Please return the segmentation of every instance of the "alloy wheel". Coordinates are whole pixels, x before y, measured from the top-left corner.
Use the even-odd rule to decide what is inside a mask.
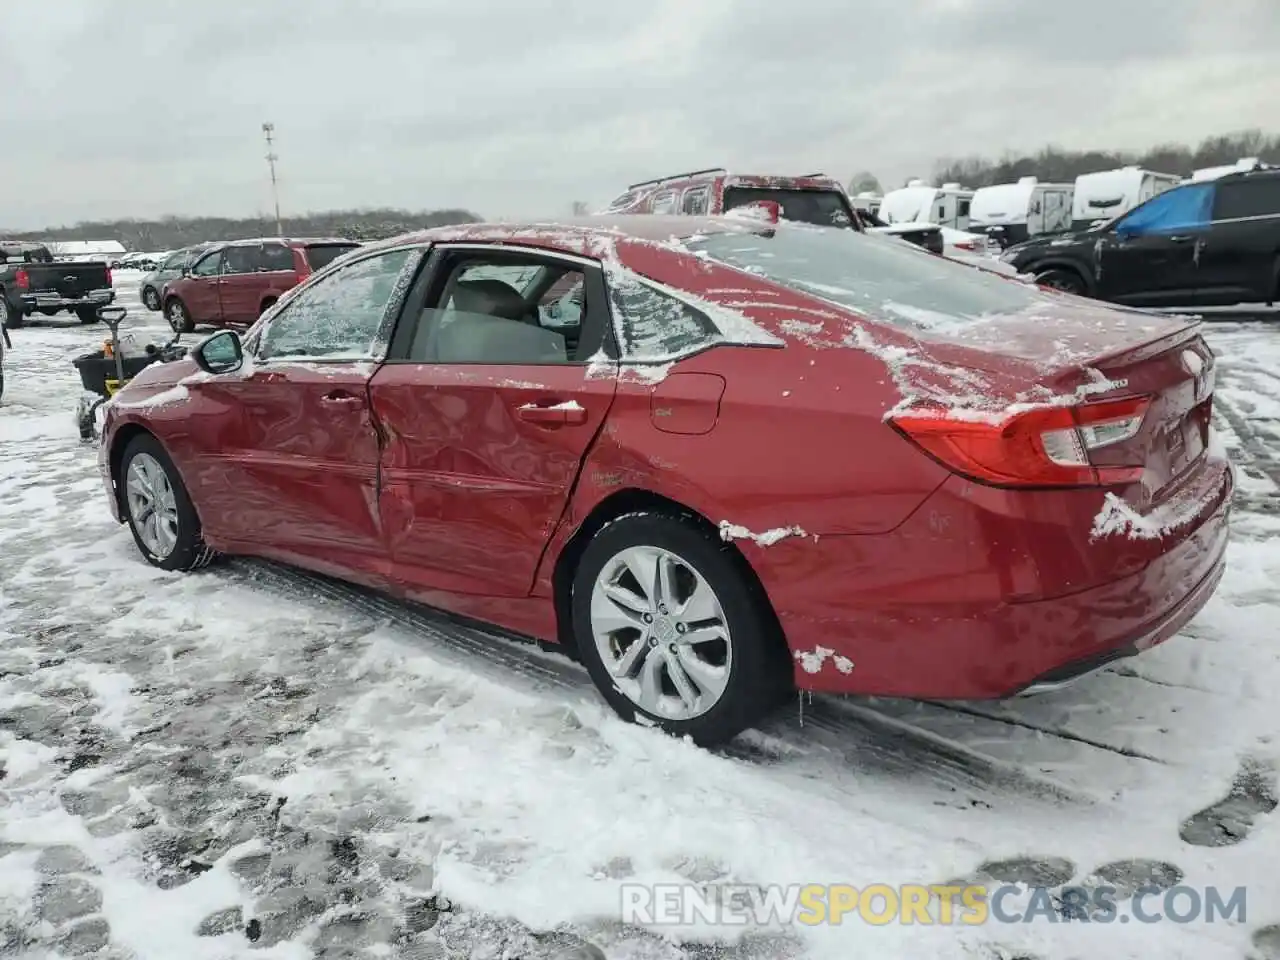
[[[159,559],[165,559],[172,553],[178,541],[178,510],[174,490],[166,471],[154,457],[146,453],[138,453],[131,461],[127,469],[125,488],[130,520],[146,548]]]
[[[655,717],[679,721],[699,717],[713,708],[727,690],[732,666],[732,644],[724,610],[713,588],[693,566],[672,552],[648,545],[624,549],[603,566],[592,588],[590,611],[592,635],[598,652],[617,689],[642,710]]]

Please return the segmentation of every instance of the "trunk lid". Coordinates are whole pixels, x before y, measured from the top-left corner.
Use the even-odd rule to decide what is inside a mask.
[[[1125,491],[1123,497],[1133,508],[1145,510],[1169,497],[1203,457],[1208,447],[1216,369],[1216,358],[1200,333],[1200,322],[1084,305],[1061,314],[1041,314],[1033,318],[1003,317],[972,325],[944,351],[950,361],[985,370],[1017,375],[1012,379],[1033,385],[1016,399],[1023,402],[1084,403],[1138,396],[1151,398],[1140,426],[1133,435],[1089,450],[1089,460],[1096,466],[1142,466],[1142,482]]]
[[[28,292],[37,293],[55,294],[66,299],[78,299],[88,295],[92,291],[111,287],[107,272],[108,268],[106,262],[63,262],[59,263],[25,263],[20,266],[26,272],[29,281]]]

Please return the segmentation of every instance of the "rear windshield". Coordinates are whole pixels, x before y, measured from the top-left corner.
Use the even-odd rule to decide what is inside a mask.
[[[306,259],[313,271],[319,271],[341,256],[360,246],[353,243],[351,244],[338,244],[310,245],[305,248]]]
[[[781,209],[781,216],[788,221],[828,227],[849,227],[853,225],[851,211],[847,201],[841,193],[835,190],[770,188],[762,187],[730,187],[725,190],[723,208],[725,212],[748,204],[764,201],[777,202]]]
[[[689,249],[791,288],[829,300],[886,324],[917,330],[947,332],[960,329],[981,318],[1018,312],[1048,303],[1048,296],[1033,286],[946,259],[895,239],[866,233],[785,226],[762,234],[719,234],[686,242]]]

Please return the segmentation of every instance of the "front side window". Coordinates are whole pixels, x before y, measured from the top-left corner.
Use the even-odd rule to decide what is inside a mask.
[[[677,212],[677,195],[673,192],[665,192],[654,198],[652,209],[652,213],[658,215],[673,214]]]
[[[985,317],[1042,308],[1052,301],[1035,287],[1013,282],[999,275],[925,253],[911,244],[885,242],[882,237],[858,232],[791,227],[762,234],[722,234],[685,242],[690,250],[800,292],[828,300],[889,325],[924,331],[953,332]]]
[[[608,273],[606,279],[625,358],[634,360],[663,359],[695,351],[722,341],[721,333],[707,315],[682,301],[658,289],[629,272],[615,270]]]
[[[408,349],[408,360],[419,363],[548,365],[584,362],[587,346],[582,337],[586,310],[584,269],[576,264],[545,258],[479,254],[447,260],[449,270],[438,295],[429,299],[417,320]]]
[[[1177,188],[1159,194],[1122,217],[1115,224],[1116,232],[1123,235],[1140,236],[1159,234],[1205,226],[1209,224],[1214,192],[1214,184],[1197,184]]]
[[[410,262],[415,262],[420,251],[409,249],[392,251],[357,261],[320,280],[313,286],[300,292],[271,320],[262,337],[259,355],[264,359],[302,357],[316,359],[371,359],[381,355],[384,329],[391,307],[402,298]]]
[[[192,274],[197,277],[209,277],[217,275],[221,272],[223,261],[223,254],[219,252],[210,255],[202,259],[195,264],[192,269]]]

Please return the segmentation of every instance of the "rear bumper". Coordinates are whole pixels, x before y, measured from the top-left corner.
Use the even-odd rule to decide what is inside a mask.
[[[751,558],[770,596],[795,659],[795,680],[800,689],[918,699],[961,700],[997,699],[1052,690],[1120,658],[1137,654],[1175,635],[1207,602],[1223,576],[1234,477],[1225,460],[1212,460],[1195,480],[1200,512],[1161,542],[1120,537],[1094,542],[1087,536],[1096,505],[1069,517],[1052,498],[1018,516],[1000,513],[1000,493],[981,504],[983,494],[961,484],[930,500],[900,528],[886,535],[823,537],[816,543],[793,537]]]
[[[58,294],[40,293],[23,294],[18,298],[25,312],[40,309],[72,309],[103,306],[112,303],[116,297],[113,289],[107,288],[91,291],[81,298],[69,298]]]

